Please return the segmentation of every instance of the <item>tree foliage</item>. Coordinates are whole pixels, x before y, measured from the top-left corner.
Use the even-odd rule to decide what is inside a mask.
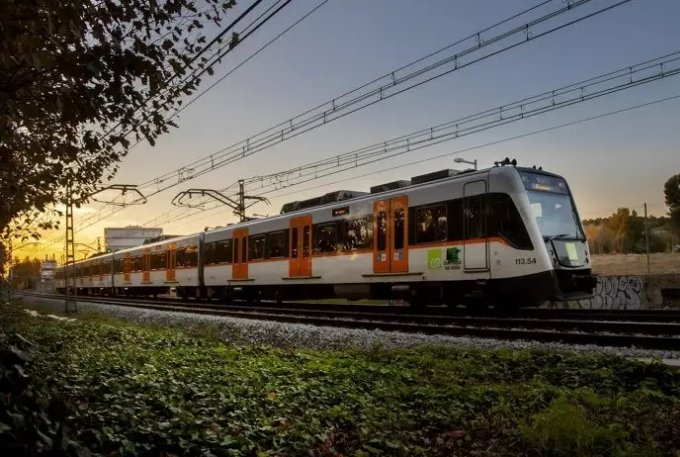
[[[20,288],[25,288],[32,287],[37,279],[39,278],[41,270],[41,261],[35,258],[31,259],[27,256],[22,262],[19,258],[15,258],[12,267],[12,280],[15,287]]]
[[[665,203],[669,209],[669,213],[672,223],[672,225],[676,233],[680,233],[680,173],[673,176],[667,180],[664,186]]]
[[[131,139],[146,140],[151,144],[174,124],[163,116],[165,112],[181,106],[183,96],[191,94],[201,81],[191,76],[196,69],[209,67],[210,52],[198,55],[208,41],[203,32],[210,23],[220,26],[226,10],[235,4],[234,0],[101,0],[5,0],[0,3],[0,196],[0,234],[6,235],[13,219],[33,230],[52,227],[51,218],[40,219],[40,215],[51,205],[64,199],[67,184],[72,184],[74,198],[86,197],[100,184],[115,175],[118,161],[128,152]]]
[[[583,221],[591,253],[596,254],[623,253],[642,253],[646,252],[644,218],[628,208],[619,208],[616,212],[607,217],[587,220]],[[649,216],[648,221],[650,252],[663,252],[670,248],[669,218]]]

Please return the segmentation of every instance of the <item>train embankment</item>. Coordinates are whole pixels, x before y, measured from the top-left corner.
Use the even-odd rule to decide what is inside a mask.
[[[647,261],[647,256],[643,254],[626,254],[596,255],[592,257],[593,272],[598,278],[593,298],[569,303],[563,306],[572,307],[603,309],[641,309],[680,308],[680,253],[658,253],[650,255],[650,264],[648,270]]]
[[[69,439],[103,455],[212,455],[216,456],[383,455],[668,455],[680,447],[680,372],[657,363],[647,364],[608,355],[559,352],[552,350],[491,349],[429,345],[400,349],[342,349],[278,348],[268,344],[227,344],[214,328],[199,332],[136,324],[105,315],[82,312],[73,321],[31,316],[15,307],[1,307],[3,353],[14,354],[12,367],[20,384],[1,383],[3,391],[15,389],[10,402],[23,402],[22,391],[42,392],[40,404],[26,400],[23,409],[11,406],[0,413],[0,447],[6,445],[17,427],[38,427],[42,434],[29,434],[44,448],[59,442],[56,423],[46,425],[40,415],[32,419],[30,408],[45,408],[51,420],[69,426]]]

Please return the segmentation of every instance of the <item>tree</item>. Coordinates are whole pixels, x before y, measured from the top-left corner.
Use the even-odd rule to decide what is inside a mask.
[[[19,258],[15,258],[12,268],[12,280],[16,288],[28,288],[33,286],[40,275],[41,263],[38,259],[26,257],[22,262]]]
[[[201,31],[209,23],[220,25],[224,12],[235,4],[234,0],[101,0],[5,0],[0,3],[0,196],[0,235],[7,236],[11,224],[33,235],[37,229],[52,228],[52,217],[44,217],[45,210],[65,198],[65,189],[71,184],[74,198],[87,196],[116,173],[118,163],[126,154],[130,146],[130,136],[138,141],[145,139],[151,144],[174,124],[164,117],[165,112],[180,107],[183,96],[190,95],[201,81],[193,72],[202,69],[211,74],[210,52],[199,53],[208,41]]]
[[[667,180],[664,185],[665,202],[669,210],[672,226],[676,234],[680,233],[680,174],[676,174]]]

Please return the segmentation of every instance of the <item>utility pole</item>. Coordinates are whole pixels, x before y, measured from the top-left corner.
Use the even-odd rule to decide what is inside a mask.
[[[73,214],[76,201],[73,197],[72,188],[70,182],[66,189],[66,196],[65,200],[66,210],[66,228],[65,251],[65,260],[64,265],[66,290],[65,305],[65,310],[66,314],[78,312],[76,296],[77,288],[75,267],[76,257],[75,246],[79,243],[75,243]],[[147,202],[146,197],[138,190],[136,185],[119,184],[115,184],[97,190],[92,193],[82,197],[78,202],[85,202],[90,198],[101,203],[117,204],[119,206],[127,206],[126,203],[119,204],[114,201],[107,202],[98,200],[92,197],[102,192],[108,190],[120,191],[123,196],[130,192],[138,195],[140,197],[131,204],[143,204]],[[98,248],[100,247],[100,238],[97,238]]]
[[[246,217],[245,208],[246,210],[245,201],[245,187],[244,180],[239,180],[239,200],[238,215],[240,219],[240,222],[245,222]]]
[[[644,221],[645,237],[645,241],[647,261],[647,275],[651,274],[650,258],[649,241],[648,224],[647,203],[644,203]]]
[[[66,225],[65,266],[64,270],[65,274],[65,291],[66,295],[65,300],[65,310],[66,314],[77,312],[76,287],[75,267],[74,264],[76,260],[75,255],[74,223],[73,216],[74,204],[71,185],[68,183],[66,191]]]

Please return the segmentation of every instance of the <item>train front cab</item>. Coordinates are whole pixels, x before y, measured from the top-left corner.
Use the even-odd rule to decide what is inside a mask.
[[[518,169],[519,174],[529,202],[530,230],[537,230],[548,255],[552,268],[550,280],[545,282],[551,284],[552,290],[549,299],[558,302],[592,297],[597,278],[591,274],[591,261],[584,230],[572,195],[565,179],[555,174],[531,169]]]

